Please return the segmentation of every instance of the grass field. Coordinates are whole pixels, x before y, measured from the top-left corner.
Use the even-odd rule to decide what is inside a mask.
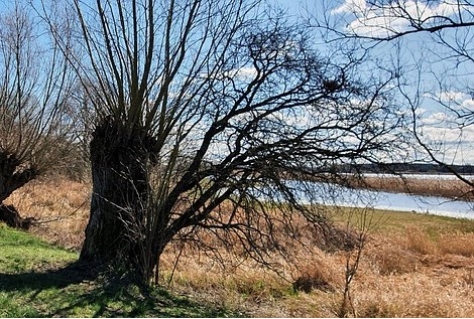
[[[78,258],[77,252],[54,246],[26,233],[10,229],[2,224],[0,228],[0,249],[3,253],[0,257],[0,317],[129,317],[208,317],[237,316],[235,314],[202,302],[194,302],[185,297],[170,293],[163,289],[153,288],[144,291],[137,286],[110,284],[100,279],[92,281],[84,270],[73,264]]]
[[[29,234],[4,228],[0,228],[0,250],[5,252],[0,258],[0,310],[0,316],[236,316],[277,317],[333,317],[340,314],[347,260],[353,262],[355,254],[342,251],[324,252],[308,239],[304,246],[296,246],[285,256],[275,254],[272,259],[275,273],[249,260],[241,260],[217,246],[221,254],[220,260],[190,246],[182,246],[178,243],[169,246],[163,258],[162,288],[144,292],[136,287],[116,287],[87,279],[77,268],[64,266],[76,260],[87,220],[89,186],[64,180],[32,183],[9,199],[24,216],[31,216],[51,222],[37,224],[31,231],[39,240]],[[352,302],[355,313],[348,314],[364,317],[474,317],[474,221],[418,214],[383,211],[367,211],[363,214],[354,208],[331,211],[336,224],[345,227],[349,222],[356,230],[363,226],[369,226],[367,243],[363,251],[358,270],[351,285]],[[297,221],[303,235],[310,238],[310,231]],[[179,264],[174,263],[179,255]]]

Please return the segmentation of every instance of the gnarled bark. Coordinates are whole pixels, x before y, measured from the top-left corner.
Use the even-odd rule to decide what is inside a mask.
[[[23,163],[13,154],[9,152],[5,151],[0,151],[0,205],[7,198],[17,189],[23,186],[30,181],[34,179],[39,175],[39,171],[34,166],[27,164]]]
[[[86,237],[81,253],[80,259],[84,261],[107,264],[123,267],[128,270],[138,271],[138,277],[143,277],[143,256],[142,251],[145,232],[145,212],[150,190],[148,183],[147,170],[147,165],[153,152],[153,140],[139,129],[128,130],[107,118],[103,123],[97,126],[90,145],[93,183],[93,191],[89,224],[86,229]]]

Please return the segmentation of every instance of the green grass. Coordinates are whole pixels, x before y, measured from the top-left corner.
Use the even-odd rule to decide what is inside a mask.
[[[0,226],[0,271],[8,273],[16,273],[20,272],[33,271],[50,267],[54,267],[54,263],[63,264],[74,261],[78,257],[76,253],[52,246],[32,236],[25,232],[15,231],[2,224]]]
[[[134,285],[127,285],[107,282],[102,279],[91,279],[86,276],[87,272],[74,264],[78,257],[77,253],[50,245],[24,232],[15,231],[0,223],[0,317],[159,317],[224,317],[229,316],[236,317],[235,313],[206,304],[201,304],[184,297],[173,295],[165,290],[156,288],[144,289]]]
[[[443,233],[474,233],[474,219],[457,218],[419,213],[394,211],[386,210],[369,209],[366,211],[368,219],[372,220],[371,232],[383,234],[388,233],[404,235],[407,228],[418,228],[434,238]],[[339,208],[337,212],[333,212],[329,215],[338,225],[346,225],[349,215],[351,219],[350,224],[355,226],[361,223],[363,210],[356,208],[344,208]]]

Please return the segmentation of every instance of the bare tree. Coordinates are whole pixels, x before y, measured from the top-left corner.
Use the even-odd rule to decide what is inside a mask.
[[[391,43],[396,51],[415,42],[419,46],[418,50],[405,55],[404,60],[393,63],[409,74],[397,84],[404,102],[413,115],[412,128],[415,140],[422,151],[429,160],[447,168],[461,180],[473,187],[473,183],[450,165],[455,161],[465,161],[462,149],[472,148],[469,136],[473,128],[473,117],[472,98],[473,86],[471,70],[474,62],[473,29],[474,23],[474,5],[472,1],[429,0],[407,1],[379,1],[369,0],[359,1],[347,0],[327,8],[330,13],[324,22],[313,20],[311,25],[331,31],[332,39],[354,39],[364,46],[370,46],[376,50],[381,47]],[[422,113],[427,104],[435,110],[429,119],[423,118]]]
[[[374,40],[389,41],[411,34],[422,32],[430,34],[439,41],[446,44],[459,53],[470,50],[467,41],[470,37],[465,33],[463,38],[459,33],[458,44],[449,44],[451,39],[445,38],[446,34],[439,31],[463,28],[470,28],[474,26],[473,15],[474,4],[468,0],[461,1],[441,0],[422,0],[414,1],[398,0],[390,1],[368,0],[359,1],[351,0],[346,0],[338,3],[330,9],[333,14],[339,15],[338,19],[343,19],[344,29],[339,29],[341,35]]]
[[[62,148],[61,144],[67,144],[67,119],[63,111],[67,108],[68,88],[74,74],[68,73],[66,61],[57,47],[51,46],[54,42],[48,41],[48,37],[42,34],[41,28],[24,3],[20,1],[16,1],[10,5],[5,7],[0,14],[0,204],[13,192],[57,164],[61,160],[57,155],[57,151]]]
[[[151,0],[129,1],[97,0],[94,5],[78,0],[70,0],[66,11],[72,14],[63,21],[56,20],[45,3],[42,8],[52,32],[67,58],[78,74],[92,103],[96,117],[90,145],[93,185],[91,213],[80,260],[125,266],[136,272],[140,281],[148,281],[154,269],[158,274],[160,254],[173,238],[192,238],[201,229],[206,229],[229,245],[240,244],[246,255],[262,261],[266,251],[280,247],[274,240],[274,224],[284,220],[289,233],[298,231],[291,227],[292,215],[301,214],[316,225],[329,225],[325,218],[316,212],[314,206],[303,204],[303,193],[310,200],[317,184],[304,180],[333,180],[337,164],[376,160],[381,153],[394,146],[398,136],[392,131],[400,122],[388,96],[393,75],[388,73],[365,82],[358,68],[360,61],[354,57],[339,60],[322,56],[314,47],[302,26],[289,23],[280,12],[267,7],[264,1],[230,0],[211,1],[175,0],[159,2]]]

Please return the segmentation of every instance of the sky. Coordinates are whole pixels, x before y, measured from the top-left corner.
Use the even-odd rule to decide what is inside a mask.
[[[473,74],[474,60],[464,59],[460,61],[446,45],[464,44],[463,48],[470,58],[474,58],[474,42],[471,37],[474,29],[470,27],[461,29],[451,29],[440,34],[447,43],[439,44],[436,37],[437,33],[430,34],[426,32],[408,35],[392,41],[377,44],[371,51],[372,58],[380,59],[380,64],[392,69],[395,64],[402,66],[403,92],[409,99],[404,98],[399,93],[400,103],[408,109],[411,102],[416,108],[418,130],[423,141],[438,149],[438,158],[448,163],[465,164],[474,164],[474,144],[470,141],[474,135],[473,116],[474,112],[473,89]],[[288,13],[296,19],[311,17],[315,21],[328,20],[339,31],[349,34],[356,34],[360,36],[380,37],[391,36],[396,32],[412,30],[409,20],[400,18],[400,10],[387,5],[388,1],[378,1],[379,7],[373,7],[365,0],[274,0],[287,9]],[[464,1],[460,7],[457,0],[399,0],[391,2],[401,4],[403,11],[424,21],[423,26],[430,27],[440,22],[436,17],[443,16],[457,22],[461,19],[472,22],[474,13],[474,5],[470,5],[470,1]],[[376,41],[366,41],[366,46],[373,46]]]
[[[422,33],[408,36],[389,43],[378,44],[370,51],[373,59],[380,59],[380,63],[390,69],[397,63],[403,66],[403,92],[409,97],[410,101],[399,95],[400,103],[409,112],[409,101],[415,104],[419,131],[424,141],[440,149],[439,158],[449,163],[464,164],[462,163],[474,164],[474,145],[470,140],[474,134],[473,118],[467,117],[460,121],[458,115],[461,113],[474,114],[473,90],[469,90],[470,84],[474,82],[472,72],[474,60],[460,63],[454,59],[447,59],[451,52],[443,45],[436,44],[430,34]],[[355,32],[359,35],[383,36],[392,34],[388,30],[402,31],[410,30],[409,21],[395,17],[389,7],[383,5],[378,8],[371,7],[366,0],[267,0],[271,3],[277,3],[288,10],[289,18],[297,20],[311,17],[315,21],[323,21],[327,19],[343,32]],[[402,3],[406,11],[431,23],[433,16],[443,15],[451,19],[457,19],[456,8],[456,0],[441,0],[437,1],[427,0],[397,0]],[[445,33],[447,40],[453,41],[464,38],[469,44],[470,35],[474,30],[466,29],[464,31],[454,30]],[[0,0],[0,12],[8,4],[13,1]],[[461,11],[474,14],[474,7],[462,7]],[[474,40],[471,48],[474,56]],[[371,45],[375,42],[367,41],[367,45]],[[386,3],[389,1],[379,1],[379,3]],[[315,27],[315,37],[317,32]]]

